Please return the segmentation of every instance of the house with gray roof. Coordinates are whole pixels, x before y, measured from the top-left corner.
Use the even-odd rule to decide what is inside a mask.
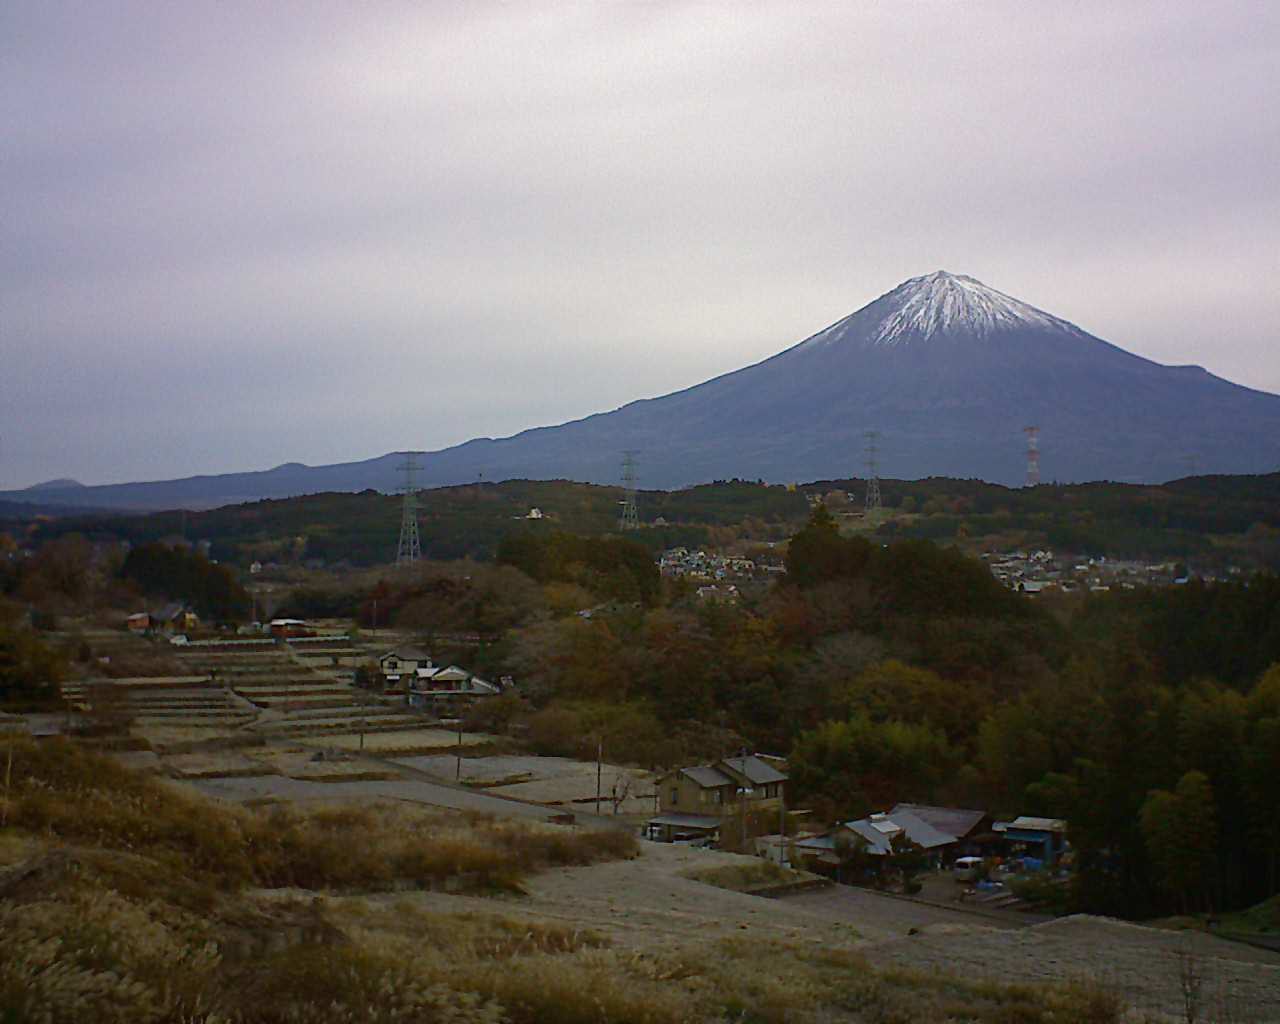
[[[656,779],[659,815],[650,820],[646,835],[660,841],[672,841],[678,832],[700,831],[709,836],[717,832],[724,818],[750,811],[781,808],[784,798],[784,787],[788,776],[776,766],[758,755],[746,754],[731,758],[725,758],[710,764],[674,769]],[[687,820],[691,818],[704,819],[699,822]]]
[[[1001,844],[1001,837],[993,831],[993,818],[990,813],[979,810],[942,807],[909,803],[899,803],[888,812],[891,818],[901,813],[909,813],[926,822],[941,832],[955,836],[955,846],[947,851],[948,856],[985,855]]]
[[[896,809],[888,813],[875,813],[865,818],[839,823],[825,833],[797,840],[794,845],[796,855],[812,870],[831,875],[840,881],[851,849],[858,849],[875,858],[887,857],[894,852],[894,840],[905,840],[919,847],[936,859],[955,846],[957,839],[955,835],[943,831],[911,811]]]

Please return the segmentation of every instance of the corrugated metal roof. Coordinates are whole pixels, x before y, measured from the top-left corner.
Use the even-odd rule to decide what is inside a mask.
[[[430,655],[418,646],[405,646],[388,651],[379,658],[380,661],[392,656],[396,657],[401,660],[410,661],[430,661]]]
[[[703,788],[716,788],[734,784],[734,780],[711,766],[697,766],[681,769],[681,772]]]
[[[749,755],[745,757],[726,758],[717,763],[745,777],[754,785],[764,785],[779,782],[785,782],[788,777],[754,755]]]
[[[879,831],[868,821],[864,819],[845,823],[843,827],[860,837],[867,843],[868,852],[877,855],[884,855],[890,852],[890,838]]]
[[[977,810],[948,808],[906,803],[899,803],[889,812],[890,818],[901,812],[910,813],[929,824],[941,832],[960,838],[966,837],[986,816],[985,812]]]
[[[901,826],[911,840],[925,849],[929,849],[954,843],[957,837],[951,834],[941,831],[911,812],[902,812],[891,816],[893,821]]]
[[[677,827],[712,829],[720,827],[721,819],[714,817],[670,813],[648,819],[648,824],[667,825]]]
[[[1067,822],[1062,819],[1054,819],[1042,817],[1026,816],[1019,816],[1011,822],[1005,823],[1007,828],[1035,831],[1062,832],[1067,831]]]
[[[844,823],[844,827],[867,841],[870,853],[882,856],[891,852],[891,839],[901,831],[910,840],[926,850],[954,843],[956,837],[943,833],[909,812],[895,813],[876,821],[864,819]]]

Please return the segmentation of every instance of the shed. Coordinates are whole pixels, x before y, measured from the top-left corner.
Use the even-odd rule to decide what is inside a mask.
[[[1048,864],[1054,864],[1066,849],[1067,822],[1063,820],[1031,816],[1019,816],[1011,822],[994,822],[993,831],[1003,836],[1011,852],[1026,852]]]
[[[719,817],[688,814],[668,813],[650,818],[646,824],[645,837],[652,840],[663,842],[704,842],[712,843],[717,839],[721,822]]]

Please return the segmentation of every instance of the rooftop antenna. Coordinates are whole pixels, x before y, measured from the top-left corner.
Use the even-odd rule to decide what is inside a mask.
[[[406,451],[403,463],[399,466],[399,472],[404,474],[402,517],[399,541],[396,559],[396,565],[409,565],[418,561],[421,555],[417,511],[417,489],[415,484],[414,475],[419,469],[414,453]]]
[[[622,467],[622,484],[625,497],[618,503],[621,507],[619,525],[621,531],[638,529],[639,525],[636,501],[636,458],[639,450],[625,450],[623,454]]]
[[[1027,447],[1026,451],[1027,465],[1025,486],[1034,487],[1040,484],[1040,472],[1039,461],[1040,453],[1038,445],[1039,426],[1025,426],[1024,431],[1027,437]]]
[[[866,444],[864,450],[866,461],[867,484],[864,513],[867,518],[874,518],[882,511],[880,484],[878,473],[878,444],[881,434],[874,430],[867,430],[864,435]]]

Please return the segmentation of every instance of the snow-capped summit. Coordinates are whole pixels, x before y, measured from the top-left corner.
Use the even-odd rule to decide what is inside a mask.
[[[896,345],[950,333],[981,337],[1001,331],[1048,328],[1078,334],[1082,333],[1073,325],[986,285],[974,278],[940,271],[909,279],[878,299],[809,339],[805,344],[814,347],[846,342],[877,346]]]

